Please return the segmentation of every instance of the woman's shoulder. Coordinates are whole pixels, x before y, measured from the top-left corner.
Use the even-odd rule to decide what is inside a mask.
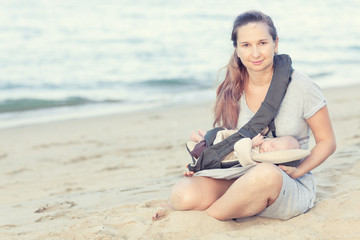
[[[303,111],[303,115],[306,119],[310,117],[317,111],[326,104],[326,100],[323,94],[321,89],[313,80],[303,73],[299,71],[294,71],[292,75],[292,79],[289,85],[287,90],[288,98],[293,100],[291,101],[296,103],[297,105],[302,106]]]
[[[312,83],[312,79],[308,76],[302,72],[298,70],[294,70],[292,74],[291,80],[292,78],[291,82],[293,82],[299,85],[305,85],[310,83],[311,81]]]
[[[310,89],[314,88],[319,90],[320,88],[319,87],[312,79],[302,72],[298,70],[294,70],[292,74],[292,78],[289,87],[294,88],[298,91],[303,92],[301,91],[306,91]]]

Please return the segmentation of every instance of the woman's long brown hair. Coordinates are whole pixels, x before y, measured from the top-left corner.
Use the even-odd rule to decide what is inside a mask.
[[[245,85],[248,78],[248,74],[246,68],[234,50],[234,54],[230,58],[229,62],[226,67],[226,73],[224,81],[219,86],[216,92],[217,96],[214,108],[214,127],[218,125],[230,129],[236,129],[237,127],[238,119],[240,111],[239,101],[244,91]],[[270,34],[275,42],[277,35],[276,29],[270,17],[258,11],[249,11],[240,15],[235,19],[231,36],[231,39],[235,48],[237,47],[237,29],[249,23],[258,22],[267,24]]]

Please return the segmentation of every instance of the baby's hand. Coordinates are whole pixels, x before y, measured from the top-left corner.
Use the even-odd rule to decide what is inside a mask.
[[[260,133],[252,139],[252,146],[253,148],[261,145],[264,141],[264,138],[263,137]]]

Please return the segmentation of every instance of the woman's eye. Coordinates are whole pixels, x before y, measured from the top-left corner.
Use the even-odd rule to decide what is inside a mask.
[[[264,45],[268,42],[260,42],[260,45]]]
[[[251,46],[248,44],[244,44],[241,46],[245,48]]]

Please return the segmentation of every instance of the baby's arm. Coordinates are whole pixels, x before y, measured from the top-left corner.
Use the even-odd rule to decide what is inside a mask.
[[[259,134],[252,139],[252,148],[259,146],[264,142],[263,136],[259,133]]]

